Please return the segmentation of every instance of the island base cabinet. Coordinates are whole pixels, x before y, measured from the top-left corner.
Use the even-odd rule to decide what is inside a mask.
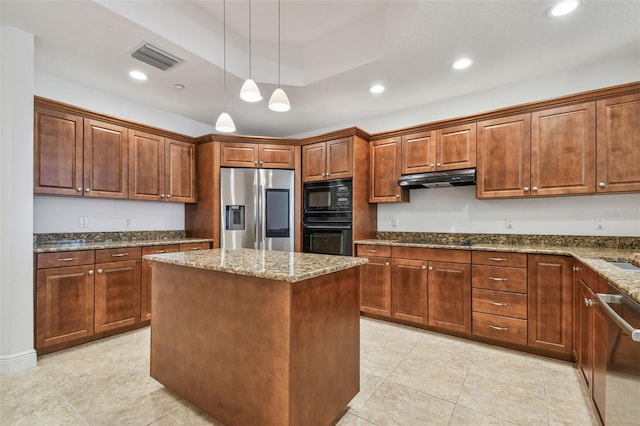
[[[357,267],[293,283],[154,262],[151,292],[154,312],[151,321],[151,376],[182,398],[211,415],[220,423],[234,425],[327,425],[336,419],[359,390],[359,367],[360,363],[359,284],[361,268]]]
[[[94,286],[93,265],[38,270],[36,280],[36,349],[39,349],[93,335],[94,331]]]
[[[96,333],[136,324],[140,321],[140,260],[114,262],[96,265],[95,284],[95,329]]]

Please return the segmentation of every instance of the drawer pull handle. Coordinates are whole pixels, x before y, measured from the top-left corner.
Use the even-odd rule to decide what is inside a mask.
[[[157,250],[156,253],[165,253],[168,251],[166,250]]]
[[[198,247],[194,247],[192,248],[189,249],[193,251],[195,250],[199,250],[202,248]]]
[[[58,261],[63,262],[67,262],[77,260],[79,259],[76,257],[70,257],[68,258],[61,258],[57,259]]]
[[[488,258],[493,261],[497,261],[501,262],[509,260],[505,258],[493,257]]]
[[[506,303],[504,303],[491,301],[488,303],[494,306],[508,306],[508,304]]]
[[[509,280],[507,278],[493,277],[492,278],[490,275],[489,280],[498,281],[505,281]]]
[[[112,257],[124,257],[129,255],[129,253],[122,253],[118,254],[112,254]]]
[[[375,250],[369,249],[368,252],[373,253],[377,253],[381,250]]]
[[[490,328],[499,331],[508,331],[508,328],[506,327],[502,327],[493,325],[489,325]]]

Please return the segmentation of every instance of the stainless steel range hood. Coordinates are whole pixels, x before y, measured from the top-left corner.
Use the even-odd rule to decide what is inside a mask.
[[[418,174],[404,175],[398,179],[398,185],[404,188],[430,188],[437,187],[460,186],[475,185],[476,181],[476,168],[470,168],[468,169],[446,171],[422,173]]]

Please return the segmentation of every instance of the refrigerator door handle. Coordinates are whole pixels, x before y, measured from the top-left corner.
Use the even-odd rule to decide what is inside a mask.
[[[259,208],[258,215],[259,219],[258,228],[257,238],[258,244],[258,249],[264,249],[264,239],[265,213],[264,199],[265,187],[263,183],[259,183],[259,193],[258,204]]]
[[[259,245],[260,214],[260,208],[259,181],[261,175],[257,174],[255,183],[254,184],[254,198],[255,202],[254,207],[254,249],[258,250],[260,248]]]

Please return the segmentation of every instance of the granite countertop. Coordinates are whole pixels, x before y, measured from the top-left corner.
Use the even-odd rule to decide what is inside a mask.
[[[177,265],[269,279],[293,283],[319,276],[365,264],[368,263],[367,259],[347,256],[335,256],[307,253],[243,249],[214,249],[194,252],[182,252],[143,256],[144,259]]]
[[[558,246],[521,245],[513,244],[475,244],[469,245],[455,244],[440,244],[436,242],[423,243],[416,241],[409,242],[396,240],[374,239],[354,241],[356,244],[430,248],[481,251],[511,252],[531,254],[542,254],[571,256],[593,269],[597,274],[604,278],[621,292],[640,304],[640,272],[625,271],[609,263],[609,261],[620,262],[628,262],[640,267],[640,254],[637,249],[624,249],[592,247]]]
[[[126,240],[83,241],[85,240],[38,243],[34,247],[34,253],[45,253],[62,252],[80,250],[109,249],[145,246],[154,246],[170,244],[183,244],[190,243],[211,242],[214,240],[203,238],[172,238],[170,239]]]

